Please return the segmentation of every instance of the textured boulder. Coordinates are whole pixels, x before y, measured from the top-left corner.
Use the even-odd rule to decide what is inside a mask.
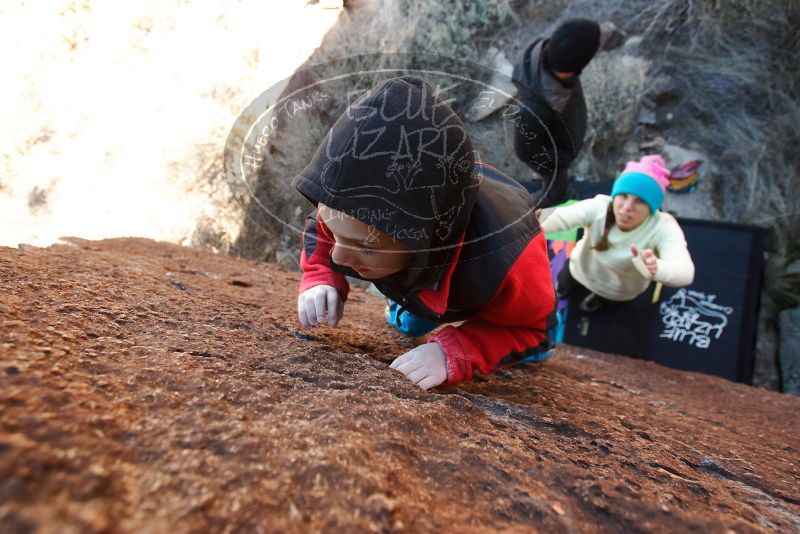
[[[656,364],[561,346],[549,362],[510,370],[444,391],[422,392],[385,364],[411,344],[388,329],[382,318],[382,300],[355,289],[340,327],[299,332],[293,308],[298,274],[280,268],[145,240],[122,239],[19,250],[0,247],[0,532],[292,532],[327,531],[363,532],[535,532],[791,532],[800,530],[799,399],[706,376],[667,369]]]
[[[800,308],[794,308],[782,311],[779,316],[780,332],[780,360],[783,391],[800,396]]]

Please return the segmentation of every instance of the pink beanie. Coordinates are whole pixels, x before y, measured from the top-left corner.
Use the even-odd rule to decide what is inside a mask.
[[[622,173],[632,172],[636,172],[644,174],[655,180],[662,190],[665,190],[670,183],[668,178],[669,174],[664,159],[659,155],[650,155],[642,157],[639,161],[629,161]]]
[[[639,161],[630,161],[613,185],[611,196],[614,197],[619,194],[634,194],[646,202],[654,214],[663,203],[665,191],[670,182],[668,178],[669,172],[662,157],[658,155],[643,156]]]

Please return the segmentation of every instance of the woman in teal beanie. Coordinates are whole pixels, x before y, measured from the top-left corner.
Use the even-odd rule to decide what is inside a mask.
[[[684,234],[674,217],[660,210],[668,183],[668,172],[661,156],[651,155],[628,163],[613,185],[611,196],[601,195],[567,206],[557,208],[542,221],[542,228],[547,232],[563,231],[579,226],[584,226],[584,236],[577,244],[558,278],[557,295],[562,298],[581,284],[591,292],[579,305],[583,312],[594,312],[606,301],[630,301],[646,290],[651,280],[673,287],[683,287],[692,283],[694,276],[694,265],[688,251]]]

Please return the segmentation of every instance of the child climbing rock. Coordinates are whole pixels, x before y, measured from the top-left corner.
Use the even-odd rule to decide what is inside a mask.
[[[613,185],[611,196],[601,195],[567,206],[557,208],[542,221],[542,228],[547,232],[555,232],[581,226],[585,228],[584,236],[576,245],[569,260],[558,276],[557,295],[563,298],[580,284],[591,292],[578,306],[583,312],[594,312],[603,305],[604,299],[614,301],[630,301],[646,290],[652,279],[675,288],[693,283],[694,267],[683,232],[674,217],[659,210],[664,198],[664,192],[669,183],[667,170],[662,156],[652,155],[628,163]]]
[[[424,389],[444,384],[450,385],[544,354],[549,347],[546,333],[548,315],[555,305],[544,236],[534,215],[531,197],[518,183],[480,161],[459,116],[419,77],[408,76],[382,81],[349,106],[329,131],[306,168],[295,178],[294,187],[318,208],[307,218],[300,261],[303,273],[298,300],[298,317],[306,328],[322,323],[334,325],[341,319],[348,294],[346,275],[370,281],[390,300],[395,312],[386,316],[402,332],[407,321],[423,322],[426,332],[441,324],[463,321],[459,326],[448,325],[429,337],[428,342],[398,357],[390,366]]]

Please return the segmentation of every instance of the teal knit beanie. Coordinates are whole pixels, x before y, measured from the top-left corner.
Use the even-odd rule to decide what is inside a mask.
[[[662,156],[652,155],[643,157],[640,161],[630,161],[615,182],[612,188],[611,196],[614,197],[620,194],[632,194],[640,198],[649,206],[651,213],[655,213],[660,207],[663,202],[666,188],[669,183],[667,170]]]

